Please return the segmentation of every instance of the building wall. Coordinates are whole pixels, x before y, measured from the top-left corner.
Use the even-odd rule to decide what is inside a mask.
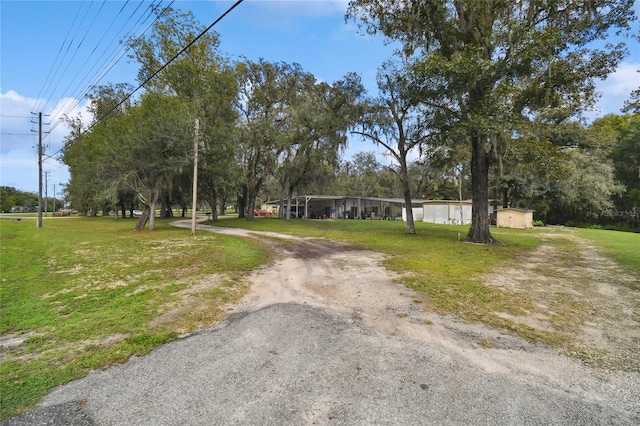
[[[412,210],[414,222],[423,220],[423,208],[417,208],[413,207]],[[406,222],[407,220],[406,208],[402,207],[402,220]]]
[[[467,224],[471,224],[471,217],[472,205],[467,202],[462,202],[462,220],[460,214],[460,202],[452,201],[444,201],[440,203],[423,203],[423,222],[442,224]]]
[[[496,226],[504,228],[527,229],[533,228],[533,212],[529,211],[524,211],[507,208],[508,209],[502,209],[497,211]]]

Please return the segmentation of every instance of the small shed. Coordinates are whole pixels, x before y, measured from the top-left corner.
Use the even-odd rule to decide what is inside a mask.
[[[510,207],[497,210],[496,215],[496,223],[497,227],[523,229],[533,229],[533,216],[534,210],[518,208],[512,208]]]

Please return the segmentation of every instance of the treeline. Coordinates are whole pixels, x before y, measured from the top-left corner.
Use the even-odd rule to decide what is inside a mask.
[[[640,113],[621,115],[607,115],[587,127],[574,123],[563,126],[556,126],[553,134],[539,135],[535,138],[513,138],[496,149],[490,169],[490,198],[505,206],[534,209],[536,219],[548,224],[563,224],[573,226],[600,226],[614,229],[640,231]],[[380,197],[402,197],[402,192],[394,171],[380,163],[372,152],[356,154],[351,160],[343,160],[324,186],[311,186],[303,188],[303,192]],[[423,153],[423,157],[409,164],[411,192],[417,199],[470,199],[472,191],[468,161],[438,155],[437,151]],[[268,184],[266,194],[273,197],[278,195]]]
[[[82,212],[102,210],[126,211],[140,204],[145,210],[135,228],[154,227],[156,208],[166,214],[176,207],[190,208],[196,170],[199,196],[214,213],[234,203],[241,215],[253,220],[253,209],[268,199],[290,200],[293,195],[304,193],[403,197],[407,203],[413,198],[472,198],[475,207],[469,241],[492,243],[485,206],[492,197],[506,205],[533,208],[546,223],[587,222],[615,222],[632,228],[638,226],[636,215],[626,213],[638,208],[638,114],[605,117],[587,128],[574,120],[593,99],[593,79],[605,77],[625,55],[624,44],[593,51],[588,43],[604,36],[610,27],[627,28],[633,13],[622,4],[611,5],[606,14],[593,9],[552,9],[536,1],[523,8],[512,2],[496,5],[472,0],[456,2],[453,10],[449,1],[420,3],[362,0],[351,2],[346,16],[359,21],[364,29],[401,42],[404,47],[378,70],[378,95],[366,94],[358,76],[351,73],[332,83],[320,81],[297,64],[245,60],[233,61],[220,52],[218,34],[209,31],[174,61],[157,71],[204,28],[188,13],[163,9],[150,35],[125,41],[139,65],[138,82],[145,85],[143,94],[130,98],[133,87],[126,83],[98,87],[90,94],[92,122],[85,126],[79,116],[66,119],[71,129],[61,158],[72,174],[66,191],[74,208]],[[361,153],[346,161],[341,157],[349,139],[357,136],[384,149],[390,162],[382,167],[371,153]],[[412,217],[407,218],[407,233],[415,233]],[[632,102],[628,111],[637,112]]]
[[[38,193],[22,191],[10,186],[0,186],[0,211],[3,213],[30,213],[38,211],[39,198]],[[55,197],[48,197],[44,196],[42,212],[53,212],[64,207],[64,201],[60,200]]]

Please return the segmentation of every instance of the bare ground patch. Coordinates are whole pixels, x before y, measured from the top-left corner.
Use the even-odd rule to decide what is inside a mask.
[[[624,269],[601,253],[587,241],[567,230],[560,233],[544,234],[544,244],[534,251],[521,255],[512,266],[499,269],[484,277],[484,283],[516,294],[533,302],[534,309],[520,314],[498,313],[503,317],[536,329],[559,333],[569,337],[569,343],[562,351],[591,365],[610,369],[640,372],[640,359],[637,354],[640,343],[640,297],[638,289],[639,282],[638,277],[631,276]]]
[[[216,274],[207,276],[175,294],[176,299],[170,303],[161,306],[158,311],[158,316],[150,322],[150,327],[169,327],[175,329],[182,338],[195,330],[200,329],[220,320],[226,316],[226,305],[235,301],[247,292],[247,284],[233,277],[222,274]]]

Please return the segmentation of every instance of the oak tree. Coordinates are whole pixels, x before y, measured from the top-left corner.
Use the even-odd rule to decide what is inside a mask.
[[[403,56],[411,59],[417,74],[414,93],[420,101],[432,108],[435,113],[430,119],[431,125],[447,131],[470,148],[473,196],[472,225],[467,240],[478,243],[492,243],[487,209],[489,198],[488,176],[492,145],[495,135],[517,130],[519,123],[540,111],[552,109],[554,113],[548,115],[550,124],[561,122],[591,105],[595,98],[595,80],[611,73],[627,52],[625,44],[593,43],[606,39],[612,30],[629,29],[629,22],[634,19],[633,0],[430,0],[352,0],[346,16],[356,19],[369,34],[381,33],[390,40],[400,42]]]

